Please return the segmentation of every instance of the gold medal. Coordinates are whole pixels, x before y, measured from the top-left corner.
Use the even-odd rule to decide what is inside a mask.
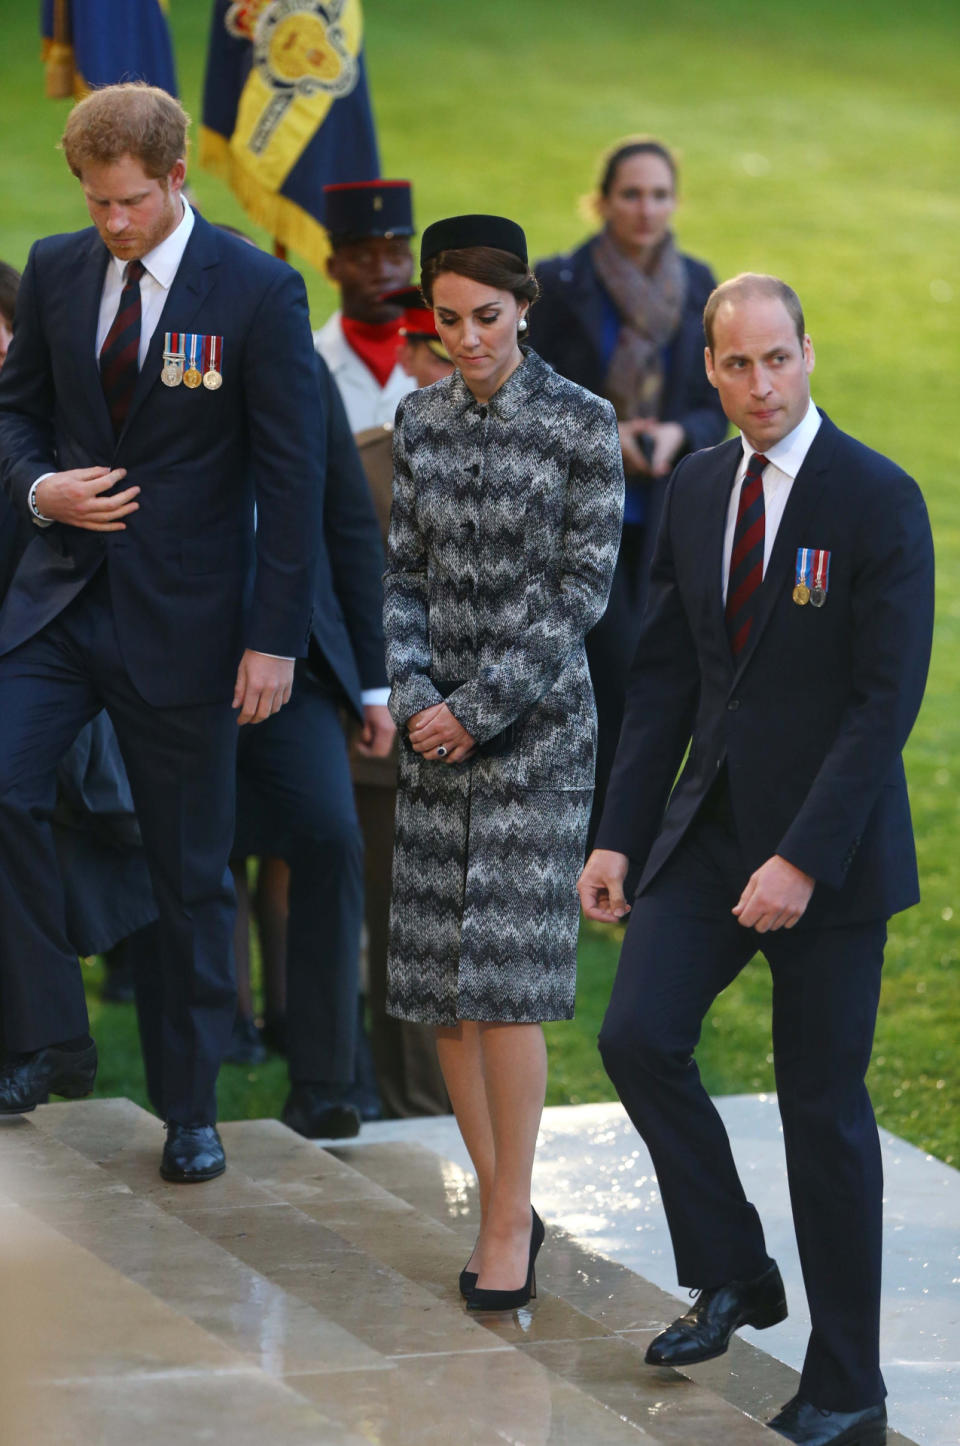
[[[183,377],[183,384],[192,390],[201,387],[202,375],[197,364],[197,356],[199,336],[193,333],[189,336],[190,350],[190,365]]]
[[[793,590],[792,596],[795,603],[802,606],[809,602],[811,597],[810,590],[805,583],[801,582],[796,584]]]
[[[212,368],[204,374],[202,379],[204,387],[210,390],[218,390],[222,384],[222,377],[219,371]]]
[[[167,387],[175,387],[180,385],[183,379],[183,368],[182,361],[167,359],[161,373],[161,380]]]

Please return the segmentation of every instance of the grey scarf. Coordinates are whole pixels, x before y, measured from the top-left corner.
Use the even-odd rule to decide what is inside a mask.
[[[613,404],[619,421],[659,416],[664,380],[661,353],[679,326],[686,296],[686,272],[670,233],[661,244],[652,269],[647,272],[621,252],[605,231],[596,236],[591,246],[591,256],[598,278],[619,312],[621,327],[605,380],[605,395]]]

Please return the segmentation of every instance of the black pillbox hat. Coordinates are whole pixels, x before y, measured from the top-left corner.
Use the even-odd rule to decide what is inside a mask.
[[[518,224],[504,217],[492,215],[474,214],[445,218],[428,226],[422,236],[420,259],[421,269],[431,257],[443,251],[482,247],[494,248],[509,252],[527,264],[528,258],[525,234]]]
[[[413,223],[411,186],[409,180],[377,180],[333,184],[324,187],[325,225],[328,233],[334,242],[361,239],[372,236],[388,237],[413,235],[415,228]]]

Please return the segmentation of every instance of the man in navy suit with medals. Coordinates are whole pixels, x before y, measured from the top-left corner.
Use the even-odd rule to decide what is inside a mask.
[[[776,1433],[802,1446],[880,1446],[886,1439],[885,1391],[879,1364],[882,1173],[877,1130],[865,1080],[872,1045],[888,917],[918,901],[916,858],[901,754],[921,703],[929,660],[933,617],[933,550],[926,508],[916,484],[898,466],[838,430],[809,398],[814,355],[797,295],[777,278],[747,274],[719,286],[705,306],[706,368],[739,438],[684,458],[671,479],[654,560],[649,601],[629,684],[627,711],[596,845],[578,885],[586,914],[598,920],[631,919],[599,1044],[606,1068],[653,1158],[682,1284],[697,1292],[693,1307],[650,1343],[648,1362],[681,1367],[722,1354],[737,1327],[770,1327],[787,1315],[782,1281],[736,1171],[723,1125],[700,1081],[693,1054],[711,1003],[760,949],[772,969],[775,1070],[793,1212],[812,1326],[798,1393],[769,1424]],[[630,864],[640,872],[632,911],[622,889]]]
[[[0,481],[35,529],[0,610],[0,970],[7,1057],[0,1073],[0,1113],[23,1113],[50,1093],[76,1098],[91,1091],[97,1067],[78,962],[67,940],[49,820],[56,762],[88,719],[105,706],[115,726],[129,777],[159,910],[161,1098],[167,1133],[160,1172],[187,1183],[215,1177],[226,1164],[215,1126],[215,1080],[231,1029],[236,999],[231,944],[234,902],[226,864],[233,835],[237,725],[262,723],[289,701],[296,657],[306,654],[313,598],[313,547],[322,511],[323,446],[305,288],[292,269],[208,225],[183,199],[187,116],[167,93],[141,84],[97,90],[70,113],[62,144],[81,185],[95,229],[37,242],[25,270],[14,338],[0,381]]]

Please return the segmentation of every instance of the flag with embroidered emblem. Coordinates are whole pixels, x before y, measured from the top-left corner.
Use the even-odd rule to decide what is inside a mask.
[[[360,0],[214,0],[199,144],[199,163],[226,179],[249,215],[284,245],[295,249],[319,267],[328,251],[324,225],[324,185],[373,179],[379,175],[378,151],[363,54],[363,20]]]
[[[46,71],[47,96],[83,98],[92,88],[124,81],[144,81],[177,95],[177,82],[170,34],[166,17],[169,0],[41,0],[42,53]]]

